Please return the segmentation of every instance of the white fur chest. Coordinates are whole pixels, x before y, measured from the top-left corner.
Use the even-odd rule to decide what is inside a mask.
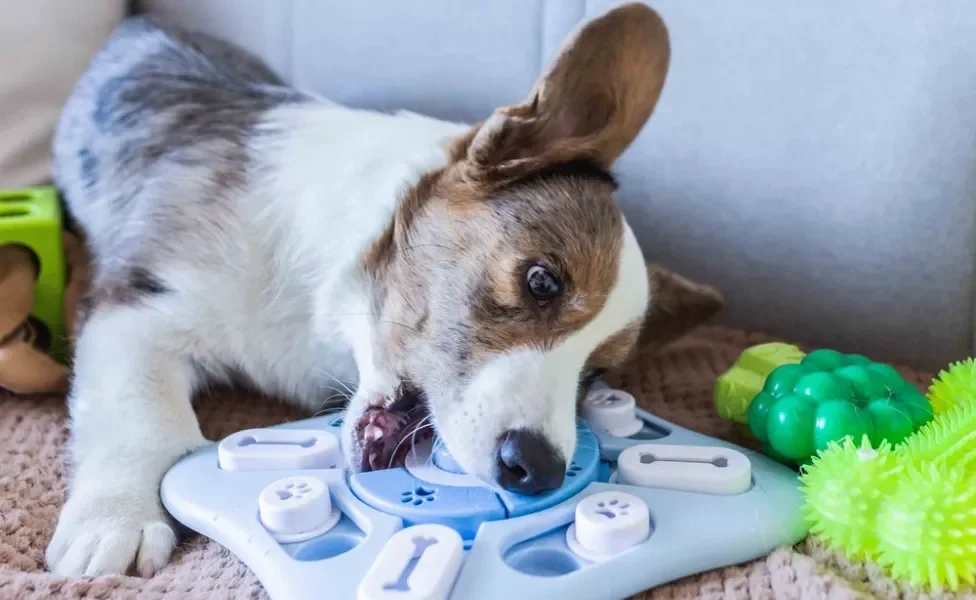
[[[254,162],[252,188],[243,201],[240,245],[230,240],[222,250],[231,258],[209,282],[186,282],[212,298],[194,319],[197,330],[210,334],[205,346],[214,353],[235,352],[229,363],[249,376],[262,390],[291,398],[314,409],[331,396],[354,390],[363,370],[371,367],[372,330],[370,293],[362,278],[361,259],[366,249],[388,226],[401,194],[425,172],[446,163],[445,142],[466,127],[409,114],[383,115],[325,104],[284,106],[268,114],[250,149]]]

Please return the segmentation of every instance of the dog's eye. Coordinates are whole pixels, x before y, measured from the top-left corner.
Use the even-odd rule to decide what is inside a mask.
[[[557,277],[543,265],[533,265],[526,273],[526,284],[530,293],[539,305],[544,306],[561,292],[561,284]]]

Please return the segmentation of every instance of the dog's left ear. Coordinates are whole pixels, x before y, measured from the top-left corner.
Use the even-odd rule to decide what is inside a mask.
[[[639,348],[662,346],[678,338],[715,315],[724,305],[724,298],[714,287],[695,283],[683,277],[658,266],[652,265],[646,269],[650,285],[650,304],[640,336],[638,344]]]
[[[478,129],[466,150],[465,175],[472,181],[504,182],[561,162],[587,159],[606,170],[624,152],[641,130],[658,101],[668,68],[670,51],[667,29],[659,15],[644,4],[634,3],[621,6],[588,23],[569,39],[557,58],[539,80],[524,103],[499,109]]]

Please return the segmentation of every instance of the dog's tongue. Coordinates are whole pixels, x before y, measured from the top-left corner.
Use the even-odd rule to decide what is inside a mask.
[[[399,440],[396,434],[402,425],[401,419],[394,413],[384,408],[376,407],[371,407],[366,410],[357,426],[357,432],[362,442],[362,449],[361,468],[363,472],[387,468],[383,463],[383,459],[389,459]]]
[[[408,435],[422,439],[426,435],[430,435],[429,430],[418,432],[414,430],[415,422],[421,420],[414,414],[426,412],[414,410],[403,413],[380,407],[370,407],[364,413],[357,426],[357,432],[362,443],[361,471],[365,472],[385,469],[402,465],[412,446],[413,439],[405,442],[404,437]]]

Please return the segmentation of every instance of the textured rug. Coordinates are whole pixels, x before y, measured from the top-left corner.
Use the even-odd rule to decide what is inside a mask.
[[[220,546],[198,536],[188,537],[180,545],[171,563],[152,579],[120,576],[73,579],[54,576],[44,571],[44,550],[51,536],[64,495],[66,467],[62,450],[68,435],[64,398],[0,398],[0,599],[95,598],[209,599],[266,598],[261,586],[245,566]],[[930,595],[892,581],[875,565],[850,562],[809,539],[794,547],[780,548],[763,559],[690,577],[639,595],[641,599],[729,598],[824,599],[869,598],[976,598],[976,593]],[[712,407],[712,388],[716,376],[726,369],[746,346],[770,339],[733,330],[709,327],[700,330],[660,352],[639,358],[609,381],[632,392],[643,407],[676,424],[745,445],[749,445],[730,424],[718,419]],[[198,412],[206,435],[214,440],[244,428],[270,425],[307,416],[242,391],[223,390],[199,401]],[[904,369],[903,374],[920,384],[929,380],[929,375]]]

